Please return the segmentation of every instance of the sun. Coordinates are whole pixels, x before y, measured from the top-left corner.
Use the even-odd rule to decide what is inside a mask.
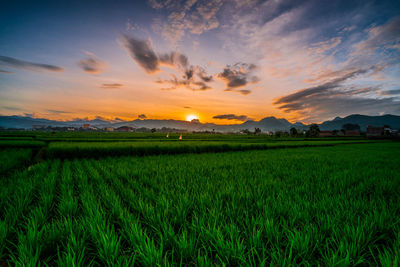
[[[189,115],[187,115],[186,120],[186,121],[190,121],[189,122],[195,119],[199,119],[198,116],[191,114]]]

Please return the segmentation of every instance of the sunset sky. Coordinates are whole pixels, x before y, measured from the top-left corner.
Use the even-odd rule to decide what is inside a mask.
[[[296,1],[218,0],[206,1],[198,0],[176,1],[171,0],[125,1],[16,1],[2,1],[0,21],[0,115],[20,115],[63,120],[100,116],[108,119],[121,118],[174,119],[185,120],[188,115],[198,116],[201,122],[212,122],[221,124],[236,123],[250,119],[258,120],[264,117],[273,116],[293,121],[316,122],[356,113],[365,115],[400,114],[400,1],[336,1],[314,0]]]

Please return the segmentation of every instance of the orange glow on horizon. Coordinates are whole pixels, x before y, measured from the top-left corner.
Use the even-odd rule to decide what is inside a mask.
[[[199,119],[200,118],[196,115],[192,114],[188,115],[187,114],[186,121],[190,121],[189,122],[195,119]]]

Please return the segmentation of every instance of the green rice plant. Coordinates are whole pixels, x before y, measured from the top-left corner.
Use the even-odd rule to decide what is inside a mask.
[[[20,170],[21,169],[30,163],[32,155],[32,150],[30,149],[2,149],[4,150],[0,150],[0,178],[8,173],[12,171]]]
[[[65,142],[58,142],[50,143],[46,153],[47,158],[95,158],[131,155],[141,156],[152,155],[192,153],[223,152],[234,151],[257,150],[285,148],[292,147],[325,146],[329,146],[341,144],[368,143],[368,140],[344,140],[340,141],[291,141],[269,142],[259,142],[255,143],[247,142],[235,142],[217,141],[213,142],[207,141],[191,141],[179,142],[175,141],[151,142]]]
[[[43,147],[47,144],[45,142],[41,141],[22,140],[0,140],[0,148],[38,148]]]
[[[132,266],[189,265],[198,266],[311,266],[347,266],[360,265],[397,266],[399,262],[400,205],[399,144],[390,142],[342,145],[320,141],[276,141],[264,142],[251,140],[247,142],[197,142],[193,141],[162,143],[156,141],[131,144],[135,149],[143,146],[144,153],[179,153],[138,157],[108,157],[96,159],[53,160],[35,165],[30,169],[1,180],[0,194],[5,197],[0,206],[0,214],[1,262],[12,265],[16,264],[78,266]],[[234,148],[244,150],[249,146],[252,150],[222,153],[197,153],[214,149],[214,146],[221,150]],[[313,146],[293,149],[257,149],[270,146]],[[114,145],[108,143],[91,153],[117,149]],[[130,142],[125,142],[118,149],[124,149]]]
[[[74,191],[74,185],[72,175],[71,166],[71,162],[67,160],[63,163],[62,176],[60,186],[60,199],[58,207],[59,215],[67,217],[72,217],[77,213],[78,209],[78,204],[77,200],[74,196],[73,189]]]

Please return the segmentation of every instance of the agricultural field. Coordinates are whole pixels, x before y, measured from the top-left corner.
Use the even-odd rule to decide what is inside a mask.
[[[32,142],[32,146],[0,148],[0,265],[21,266],[55,265],[64,266],[252,266],[281,266],[296,265],[347,266],[362,265],[399,266],[400,260],[400,143],[388,141],[372,141],[361,139],[332,140],[328,139],[276,139],[263,137],[194,135],[183,141],[163,140],[161,135],[153,139],[135,135],[113,136],[124,141],[112,142],[103,136],[99,137],[68,135],[58,136],[49,141],[51,135],[21,135],[24,139],[0,135],[0,142]]]

